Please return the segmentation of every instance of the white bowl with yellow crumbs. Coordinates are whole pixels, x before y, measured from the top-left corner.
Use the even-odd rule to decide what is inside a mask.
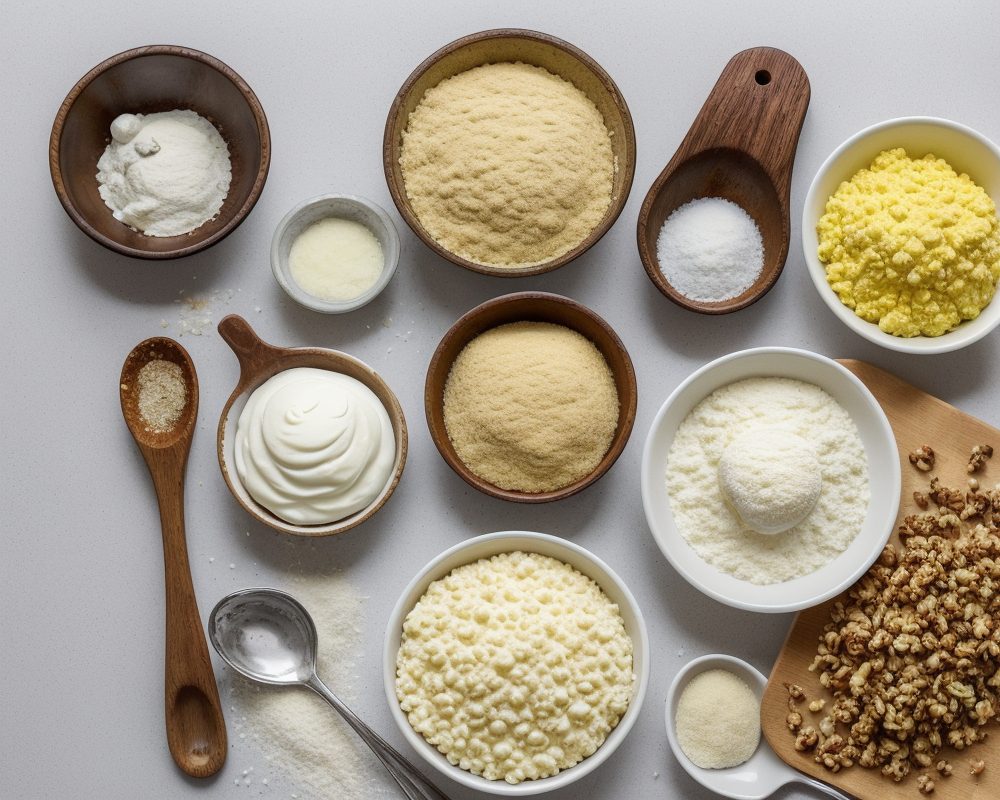
[[[934,117],[905,117],[886,121],[862,130],[840,145],[820,168],[809,189],[803,209],[802,236],[807,269],[821,297],[839,319],[861,336],[886,348],[908,353],[931,354],[953,351],[981,339],[1000,324],[1000,300],[994,293],[998,284],[1000,224],[988,220],[1000,203],[1000,148],[983,135],[961,124]],[[929,154],[945,161],[957,176],[967,175],[980,191],[963,181],[958,205],[952,206],[958,225],[928,225],[926,207],[918,210],[911,202],[925,203],[948,169],[940,163],[919,164],[921,174],[915,181],[900,179],[901,155],[892,151],[902,148],[908,159],[919,161]],[[879,194],[872,200],[862,198],[848,183],[861,171],[870,169],[879,157],[875,172],[862,179]],[[952,244],[958,234],[977,256],[966,260],[961,251],[946,250],[942,264],[935,255]],[[904,243],[890,262],[880,243],[895,238]],[[850,271],[870,259],[878,266],[862,280]],[[980,247],[979,237],[991,226],[988,244]],[[838,192],[837,207],[827,205]],[[867,318],[861,318],[850,305],[855,305]],[[993,298],[979,310],[983,300],[991,294]]]
[[[384,687],[392,716],[406,739],[429,764],[454,781],[489,794],[515,797],[539,794],[563,787],[587,775],[607,759],[627,735],[639,713],[648,681],[649,645],[643,617],[629,589],[607,565],[582,547],[547,534],[516,531],[485,534],[454,546],[431,561],[405,588],[388,621],[383,657]]]

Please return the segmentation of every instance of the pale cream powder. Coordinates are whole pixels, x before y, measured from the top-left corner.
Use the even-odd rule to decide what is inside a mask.
[[[814,572],[844,551],[859,533],[865,518],[870,498],[867,457],[857,428],[847,412],[829,394],[813,384],[782,378],[752,378],[721,387],[699,403],[680,424],[667,458],[666,486],[674,519],[680,533],[702,559],[724,572],[754,584],[773,584]],[[822,488],[812,512],[799,524],[783,532],[767,536],[749,529],[725,500],[717,474],[722,453],[735,438],[756,427],[776,428],[800,437],[811,445],[822,474]]]
[[[568,252],[583,241],[601,220],[611,201],[614,164],[610,135],[595,104],[573,84],[539,67],[521,63],[497,63],[477,67],[447,79],[427,91],[410,116],[403,137],[400,160],[406,193],[422,226],[445,248],[471,261],[486,265],[515,268],[538,264]]]

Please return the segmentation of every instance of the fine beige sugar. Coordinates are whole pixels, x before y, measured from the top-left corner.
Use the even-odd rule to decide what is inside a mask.
[[[473,262],[496,267],[515,268],[536,265],[566,253],[582,242],[601,220],[611,202],[614,162],[610,135],[599,110],[585,94],[569,82],[539,67],[517,62],[488,64],[457,74],[428,90],[408,119],[403,136],[400,161],[406,193],[422,226],[445,248]]]
[[[469,342],[455,360],[445,385],[443,414],[447,433],[460,459],[475,475],[503,489],[535,493],[558,490],[586,476],[595,468],[609,448],[618,423],[619,401],[611,369],[595,345],[579,333],[561,325],[538,322],[515,322],[490,329]]]
[[[161,433],[171,430],[180,418],[187,401],[187,390],[182,369],[177,363],[161,359],[153,359],[142,366],[137,375],[139,415],[151,431]]]
[[[678,701],[675,719],[677,738],[683,752],[695,764],[704,769],[719,769],[732,767],[746,762],[756,750],[760,737],[760,703],[753,691],[740,677],[724,669],[711,669],[696,675],[685,687]]]

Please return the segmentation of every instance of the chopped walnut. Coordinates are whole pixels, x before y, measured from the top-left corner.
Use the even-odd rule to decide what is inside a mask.
[[[928,775],[924,774],[917,777],[917,787],[921,793],[928,794],[934,792],[935,788],[933,780]]]
[[[985,768],[985,762],[981,759],[977,760],[970,760],[970,774],[974,776],[978,776],[982,774]]]
[[[935,454],[932,448],[926,445],[924,445],[909,453],[908,457],[911,464],[921,471],[928,472],[933,469],[935,462]]]
[[[808,705],[809,712],[817,713],[823,710],[826,703],[826,699],[819,699],[811,701]]]
[[[967,465],[967,471],[970,475],[980,470],[993,455],[993,447],[987,444],[973,446],[969,461]]]
[[[790,699],[795,700],[801,700],[805,697],[804,689],[800,686],[796,684],[784,683],[784,685],[789,695]]]
[[[952,774],[952,766],[938,755],[945,746],[961,750],[986,738],[987,727],[1000,718],[1000,535],[1000,488],[964,491],[945,486],[932,477],[928,494],[939,510],[905,517],[899,529],[902,548],[886,545],[874,566],[830,610],[830,619],[819,636],[815,658],[809,668],[834,700],[816,727],[792,728],[797,751],[813,750],[815,761],[834,773],[855,764],[878,770],[895,781],[903,781],[911,771],[922,770],[921,790],[929,794],[934,782],[926,770],[935,770],[942,777]],[[808,703],[810,711],[823,711],[823,702]],[[790,698],[790,712],[799,713]]]
[[[913,498],[916,505],[921,509],[927,509],[929,505],[929,498],[926,493],[919,491],[913,491]]]
[[[791,732],[795,732],[799,730],[803,722],[803,719],[801,713],[794,711],[790,711],[786,718],[786,724]]]

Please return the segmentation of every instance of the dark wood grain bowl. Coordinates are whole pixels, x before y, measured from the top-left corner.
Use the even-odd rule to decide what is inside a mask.
[[[662,294],[681,307],[703,314],[716,315],[742,310],[764,296],[775,284],[786,261],[789,244],[789,201],[792,170],[797,144],[810,99],[810,85],[804,69],[791,55],[775,48],[757,47],[737,53],[727,64],[677,151],[647,192],[637,220],[637,243],[640,257],[648,277]],[[692,200],[708,197],[724,198],[743,208],[755,221],[761,234],[764,253],[763,269],[752,285],[739,295],[719,302],[701,302],[681,294],[671,285],[660,268],[656,245],[662,225],[674,210]]]
[[[147,259],[172,259],[198,252],[222,240],[240,225],[258,201],[268,173],[271,147],[268,124],[263,109],[249,85],[231,68],[208,54],[188,48],[169,45],[151,45],[122,52],[95,66],[72,88],[56,114],[49,142],[49,165],[54,188],[67,214],[83,232],[105,247],[128,256]],[[97,163],[110,140],[110,124],[119,114],[163,112],[176,109],[191,109],[215,124],[229,147],[233,181],[219,214],[189,234],[170,237],[148,237],[114,218],[98,192]]]
[[[523,292],[502,296],[488,301],[467,312],[447,331],[434,352],[427,371],[424,396],[425,414],[432,439],[447,464],[467,483],[485,494],[504,500],[523,503],[544,503],[572,496],[594,483],[609,470],[624,450],[633,427],[637,405],[637,387],[635,373],[629,354],[611,326],[591,309],[567,297],[543,292]],[[502,489],[475,475],[458,456],[448,436],[444,421],[444,388],[453,363],[460,352],[470,341],[485,331],[501,325],[521,321],[552,322],[577,331],[594,344],[603,355],[612,372],[619,401],[618,424],[608,450],[592,472],[572,484],[554,491],[535,493]]]
[[[231,314],[220,320],[218,331],[237,357],[240,367],[240,377],[221,412],[217,430],[217,457],[224,480],[234,498],[245,511],[260,522],[280,532],[307,537],[320,537],[343,533],[370,519],[390,498],[401,479],[408,453],[408,432],[404,412],[395,394],[382,377],[369,365],[343,352],[324,348],[306,347],[279,347],[262,341],[243,317]],[[302,525],[289,522],[277,516],[254,500],[241,482],[234,465],[234,441],[239,416],[251,394],[268,379],[283,371],[300,367],[323,369],[343,374],[360,381],[374,393],[388,413],[394,435],[395,458],[392,472],[382,490],[366,507],[344,518],[326,524]]]
[[[383,139],[383,164],[389,192],[400,214],[416,235],[437,254],[457,265],[479,273],[503,277],[520,277],[549,272],[571,262],[599,241],[617,220],[628,198],[634,175],[636,152],[635,134],[630,111],[616,84],[600,65],[582,50],[556,37],[530,30],[506,28],[474,33],[447,44],[419,64],[402,85],[389,108]],[[517,61],[541,67],[572,83],[592,100],[601,113],[610,133],[615,164],[611,201],[601,221],[578,245],[564,254],[534,266],[512,269],[481,264],[467,259],[449,250],[436,241],[420,223],[407,196],[399,161],[403,134],[411,112],[416,108],[426,91],[447,78],[481,65]]]

